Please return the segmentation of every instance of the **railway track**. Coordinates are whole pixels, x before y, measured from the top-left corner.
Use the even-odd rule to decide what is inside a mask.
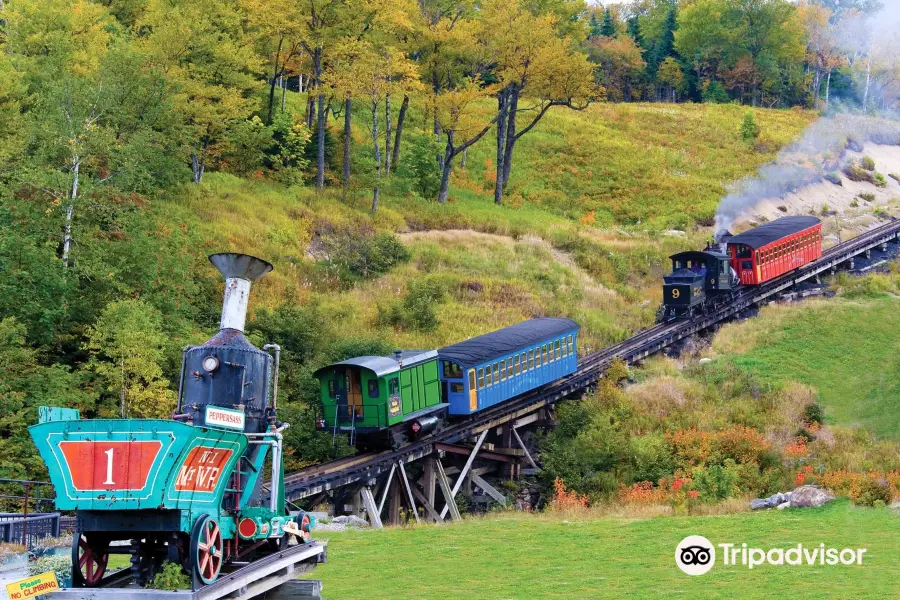
[[[293,501],[359,482],[370,482],[399,462],[408,463],[433,453],[436,443],[454,443],[536,411],[595,384],[614,360],[620,359],[629,364],[636,362],[696,333],[733,317],[751,307],[769,300],[783,291],[837,267],[858,255],[892,241],[900,243],[900,220],[894,220],[825,251],[820,259],[757,287],[741,290],[729,304],[712,313],[691,320],[660,324],[637,333],[629,338],[583,358],[576,372],[567,377],[522,395],[503,404],[456,422],[444,429],[398,450],[364,454],[327,463],[285,476],[286,497]]]

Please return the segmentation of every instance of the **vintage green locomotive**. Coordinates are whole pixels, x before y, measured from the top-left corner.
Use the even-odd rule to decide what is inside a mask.
[[[219,332],[204,345],[184,348],[177,409],[172,419],[80,419],[77,410],[54,408],[42,408],[40,422],[29,429],[56,489],[56,509],[76,512],[77,528],[72,549],[73,584],[90,588],[103,584],[110,553],[130,552],[133,575],[140,585],[150,580],[166,561],[176,562],[192,575],[195,586],[213,583],[228,562],[252,560],[285,547],[293,536],[300,542],[307,541],[314,523],[311,515],[287,513],[284,494],[281,432],[289,425],[276,419],[279,347],[266,345],[275,355],[257,349],[243,335],[251,284],[273,268],[268,262],[242,254],[214,254],[209,258],[227,280]],[[262,487],[268,476],[268,491]]]

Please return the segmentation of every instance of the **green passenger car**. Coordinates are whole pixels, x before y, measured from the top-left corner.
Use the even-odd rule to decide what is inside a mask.
[[[436,351],[396,352],[393,357],[368,356],[354,358],[319,369],[314,375],[320,380],[323,413],[318,423],[319,428],[334,433],[349,433],[351,444],[364,448],[397,447],[412,438],[434,430],[440,421],[439,417],[447,411],[448,405],[442,401],[441,384],[438,371],[438,356]]]

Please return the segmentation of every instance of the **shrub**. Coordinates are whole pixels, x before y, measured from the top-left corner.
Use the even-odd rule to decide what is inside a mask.
[[[50,571],[54,572],[57,578],[61,583],[72,576],[72,560],[70,556],[57,554],[38,558],[37,560],[29,561],[27,566],[28,576],[33,576]]]
[[[550,505],[550,510],[563,511],[581,510],[587,508],[588,500],[586,496],[580,495],[576,492],[567,488],[564,482],[560,477],[556,477],[553,483],[554,492]]]
[[[393,267],[410,259],[410,253],[399,239],[394,234],[385,232],[374,235],[363,230],[354,230],[349,228],[322,236],[320,240],[325,258],[323,264],[326,270],[337,276],[338,280],[346,286],[359,279],[373,279],[386,273]]]
[[[673,472],[674,466],[668,443],[662,434],[650,434],[631,438],[630,443],[633,478],[638,481],[657,481]]]
[[[864,156],[860,161],[860,167],[870,172],[875,170],[876,166],[874,160],[868,156]]]
[[[842,180],[840,176],[837,172],[829,172],[824,175],[824,179],[836,185],[842,186]]]
[[[887,186],[887,182],[884,176],[880,173],[875,172],[874,175],[875,181],[875,185],[880,188],[883,188]]]
[[[439,324],[435,308],[445,297],[445,290],[438,281],[429,279],[412,282],[404,299],[386,306],[378,305],[376,321],[379,325],[387,325],[421,331],[433,331]]]
[[[740,130],[741,135],[743,140],[749,142],[758,138],[760,134],[760,128],[756,122],[752,111],[746,111]]]
[[[701,431],[695,428],[677,431],[667,435],[677,467],[688,469],[698,466],[721,464],[730,459],[739,464],[752,462],[763,467],[771,463],[770,446],[762,433],[755,429],[738,425],[714,432]]]
[[[702,96],[704,102],[711,103],[718,103],[722,104],[730,102],[730,97],[722,84],[717,81],[712,81],[706,88]]]
[[[824,419],[824,410],[819,403],[811,403],[805,407],[804,411],[806,423],[810,424],[815,423],[823,423]]]
[[[878,476],[861,476],[850,486],[849,497],[855,504],[863,506],[874,506],[878,500],[888,505],[892,500],[892,495],[890,487],[886,480]]]
[[[739,479],[735,462],[728,460],[726,466],[718,465],[712,465],[708,467],[695,467],[691,472],[692,487],[704,501],[713,501],[722,500],[740,494],[738,483]]]
[[[401,186],[407,191],[413,191],[427,199],[431,199],[437,196],[440,187],[441,173],[436,157],[442,154],[443,150],[439,141],[435,139],[433,135],[423,135],[411,132],[403,141],[406,147],[401,157],[396,173],[400,181]]]
[[[153,579],[149,587],[159,590],[169,590],[173,591],[177,590],[190,589],[191,585],[190,579],[179,564],[170,562],[166,562],[163,566],[163,568]]]
[[[859,202],[856,200],[852,200],[849,205],[852,208],[856,208],[859,206]]]
[[[863,152],[863,147],[861,143],[857,139],[853,137],[848,137],[847,142],[845,147],[849,150],[860,153]]]
[[[866,182],[876,185],[876,179],[872,173],[860,167],[855,161],[850,161],[844,168],[843,172],[846,177],[852,181],[857,182]]]

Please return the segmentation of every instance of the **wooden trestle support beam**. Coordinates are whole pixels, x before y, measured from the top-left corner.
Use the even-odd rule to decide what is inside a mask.
[[[461,518],[455,499],[460,492],[471,495],[472,486],[477,486],[486,496],[505,507],[510,501],[504,493],[485,479],[486,475],[501,469],[502,477],[513,478],[519,475],[522,461],[536,471],[541,469],[527,448],[517,428],[540,419],[532,417],[523,422],[512,422],[495,428],[496,438],[503,447],[485,443],[492,429],[485,429],[468,444],[452,444],[438,443],[434,445],[435,453],[422,459],[420,468],[409,469],[410,463],[396,462],[385,476],[370,480],[359,489],[354,505],[364,510],[372,527],[381,528],[384,523],[399,524],[403,513],[411,520],[439,523],[449,519],[455,521]],[[445,466],[444,462],[454,456],[460,461],[466,456],[463,466]],[[475,467],[476,460],[485,466]],[[420,472],[418,478],[413,475]]]

